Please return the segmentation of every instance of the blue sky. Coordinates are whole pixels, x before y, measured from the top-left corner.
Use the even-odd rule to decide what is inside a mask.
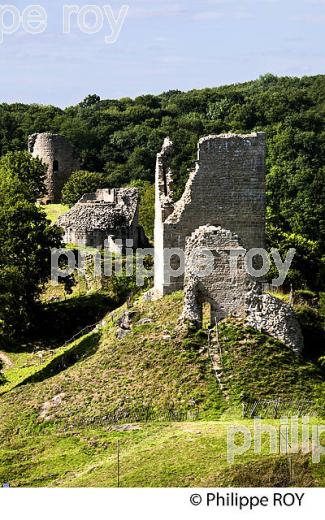
[[[325,0],[150,0],[102,0],[96,6],[111,5],[116,15],[124,3],[130,6],[116,44],[105,44],[104,37],[112,32],[106,18],[101,32],[90,35],[81,32],[75,22],[71,24],[71,34],[62,34],[62,10],[64,4],[83,5],[90,4],[95,5],[93,1],[73,1],[34,0],[34,4],[43,5],[48,15],[47,30],[41,34],[29,35],[21,27],[13,34],[4,34],[4,40],[0,47],[0,65],[1,69],[0,102],[33,102],[66,106],[77,103],[90,93],[96,93],[103,98],[133,97],[147,93],[157,93],[171,89],[187,90],[246,81],[268,72],[280,75],[309,75],[325,73]],[[17,0],[10,3],[21,11],[30,3]],[[94,18],[90,15],[87,22],[93,23]],[[10,19],[5,17],[4,22],[9,24]]]

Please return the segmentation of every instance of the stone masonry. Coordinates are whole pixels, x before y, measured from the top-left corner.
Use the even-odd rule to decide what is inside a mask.
[[[209,303],[211,312],[210,323],[213,325],[229,315],[238,318],[245,318],[245,307],[246,295],[250,280],[246,272],[244,261],[245,250],[239,244],[238,237],[229,231],[220,227],[208,226],[202,226],[192,233],[191,237],[186,239],[185,259],[184,304],[183,318],[189,321],[198,327],[202,326],[202,303]],[[231,270],[232,254],[234,252],[237,265],[236,269]],[[204,251],[208,251],[211,256],[211,262],[203,259]],[[200,257],[201,255],[201,269],[199,269]],[[201,270],[207,269],[208,273]]]
[[[45,181],[47,195],[43,202],[59,203],[61,200],[62,188],[69,178],[73,171],[80,169],[80,164],[75,150],[71,144],[61,135],[48,133],[39,133],[29,136],[28,143],[28,150],[34,157],[38,157],[47,167],[47,173]]]
[[[178,269],[177,257],[171,259],[165,248],[178,248],[184,252],[186,239],[199,227],[208,224],[230,230],[238,235],[244,248],[264,248],[265,235],[265,133],[254,133],[249,135],[224,134],[207,136],[199,140],[196,168],[191,172],[182,197],[174,204],[172,196],[172,173],[170,167],[170,160],[173,150],[172,142],[167,138],[164,143],[162,150],[157,157],[156,173],[155,234],[155,293],[161,296],[183,288],[185,278],[181,275],[173,278],[170,283],[168,273],[170,263],[173,269]]]
[[[184,288],[184,306],[181,322],[186,321],[197,327],[201,327],[203,303],[209,304],[211,325],[227,317],[238,318],[280,340],[297,352],[302,351],[303,339],[299,323],[291,307],[270,295],[262,293],[262,283],[248,273],[245,258],[246,251],[265,247],[265,133],[254,133],[249,135],[212,135],[199,140],[196,167],[190,174],[183,194],[179,202],[173,203],[172,173],[170,165],[174,144],[166,137],[161,152],[157,155],[156,174],[155,227],[155,287],[153,293],[155,298]],[[171,277],[171,270],[177,271],[181,264],[183,254],[186,273]],[[208,274],[203,272],[207,267]],[[176,253],[173,257],[171,249]]]
[[[246,294],[246,320],[247,324],[267,333],[283,342],[286,345],[291,348],[297,353],[301,353],[304,343],[303,334],[298,320],[291,306],[285,303],[279,299],[269,294],[263,294],[260,283],[252,284],[250,291]]]
[[[97,248],[103,248],[107,239],[112,244],[117,240],[122,241],[125,247],[126,240],[132,240],[135,248],[141,245],[144,240],[144,234],[138,223],[139,193],[136,188],[120,189],[106,189],[98,190],[94,193],[90,193],[84,194],[77,204],[73,206],[70,210],[59,218],[57,224],[64,229],[64,242],[69,243]]]
[[[202,308],[204,303],[208,303],[210,307],[210,322],[212,326],[226,317],[232,317],[244,320],[250,325],[278,339],[298,353],[303,349],[303,337],[299,323],[291,307],[280,300],[268,294],[262,294],[262,284],[251,277],[247,272],[244,259],[245,251],[241,246],[237,236],[228,230],[211,226],[202,226],[192,233],[191,237],[186,239],[185,261],[184,306],[181,321],[185,321],[198,328],[202,326]],[[206,258],[206,250],[212,255],[212,263],[208,265]],[[198,265],[209,270],[205,272],[199,270]]]

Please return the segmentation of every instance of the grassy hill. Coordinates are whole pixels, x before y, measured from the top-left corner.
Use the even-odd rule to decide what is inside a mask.
[[[179,409],[190,408],[195,402],[204,413],[211,414],[219,413],[223,400],[212,372],[209,358],[205,350],[199,350],[201,340],[192,339],[193,346],[177,337],[174,331],[182,304],[182,296],[177,294],[155,303],[143,303],[138,306],[138,320],[145,318],[153,321],[140,325],[135,324],[131,333],[121,340],[116,339],[116,324],[119,317],[124,311],[124,307],[107,317],[107,321],[103,328],[78,341],[79,346],[83,340],[86,344],[92,339],[91,354],[87,353],[76,362],[74,358],[67,362],[67,368],[52,376],[43,369],[43,381],[22,386],[7,394],[0,406],[0,411],[8,407],[14,417],[22,411],[28,409],[30,416],[37,416],[43,403],[59,394],[64,394],[62,402],[50,415],[56,420],[91,421],[99,419],[118,408],[130,412],[143,404],[149,404],[164,411],[173,405]],[[6,421],[10,420],[6,410]]]
[[[16,383],[2,388],[6,392],[0,399],[0,481],[8,481],[17,486],[116,486],[116,440],[121,442],[121,481],[124,486],[168,486],[243,485],[246,464],[250,466],[250,485],[271,485],[275,482],[289,483],[284,456],[268,456],[265,448],[260,456],[251,451],[241,457],[233,471],[228,467],[226,457],[226,430],[230,424],[245,424],[252,428],[252,421],[240,419],[240,398],[278,397],[283,398],[320,396],[323,386],[321,376],[316,367],[296,357],[279,342],[238,322],[226,321],[220,326],[220,344],[223,355],[223,375],[229,400],[222,394],[214,376],[207,348],[207,335],[202,331],[185,337],[176,327],[182,304],[182,292],[155,302],[140,301],[134,307],[133,329],[122,339],[117,339],[118,322],[126,306],[106,315],[100,327],[68,345],[55,349],[42,363],[32,362],[28,372],[24,373],[28,353],[23,353],[24,361],[19,368],[19,354],[9,354],[13,364],[4,371],[5,376],[15,369]],[[300,484],[322,485],[323,474],[304,457],[297,455],[295,460]],[[111,419],[118,408],[119,418]],[[151,416],[144,417],[149,409]]]

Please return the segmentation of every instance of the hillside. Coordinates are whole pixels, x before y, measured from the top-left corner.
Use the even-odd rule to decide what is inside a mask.
[[[0,398],[1,480],[11,481],[13,485],[26,486],[44,485],[55,486],[116,486],[116,440],[121,441],[124,486],[230,485],[243,478],[243,467],[230,473],[226,461],[226,428],[228,424],[246,424],[251,428],[251,420],[241,421],[240,401],[243,395],[247,398],[279,398],[286,399],[319,397],[323,391],[320,375],[314,365],[298,359],[280,343],[261,333],[230,320],[220,326],[220,343],[224,358],[224,370],[228,399],[222,394],[214,376],[207,348],[207,336],[203,331],[186,337],[175,329],[182,305],[182,292],[155,302],[138,302],[131,311],[135,312],[132,331],[119,340],[116,336],[119,320],[125,311],[125,306],[107,315],[101,327],[59,350],[42,365],[34,365],[33,373]],[[250,452],[240,459],[241,464],[250,464],[253,474],[256,462],[256,474],[252,482],[268,485],[288,478],[280,458],[255,456]],[[301,471],[301,482],[317,484],[323,476],[312,471],[307,460],[298,457],[296,463]],[[211,453],[218,453],[218,459],[211,457]],[[178,453],[177,462],[174,457],[175,449]]]
[[[6,423],[12,411],[13,417],[28,409],[30,417],[37,417],[44,402],[59,394],[65,394],[61,404],[49,414],[54,419],[72,420],[81,422],[100,419],[117,408],[130,412],[140,405],[150,403],[154,407],[165,410],[174,405],[180,409],[190,409],[190,403],[197,402],[202,410],[210,414],[219,409],[222,399],[211,370],[210,361],[205,351],[199,351],[200,346],[194,338],[193,345],[184,345],[182,339],[176,337],[174,332],[181,306],[181,296],[178,294],[155,303],[144,303],[139,306],[139,319],[148,319],[153,321],[142,325],[135,325],[131,333],[120,340],[116,338],[118,314],[123,312],[123,307],[114,317],[114,322],[110,314],[104,328],[85,337],[84,341],[88,344],[92,336],[91,355],[86,355],[68,368],[51,377],[48,373],[41,382],[20,387],[4,396],[1,410],[6,410]]]
[[[180,411],[190,411],[192,407],[199,410],[202,417],[217,418],[227,405],[212,372],[212,367],[207,348],[208,341],[207,334],[202,331],[185,337],[176,331],[177,321],[181,311],[183,299],[182,293],[177,293],[156,302],[143,302],[134,307],[135,316],[132,331],[121,339],[116,339],[119,317],[125,311],[123,307],[104,318],[104,325],[101,329],[91,332],[63,349],[58,349],[56,355],[47,357],[45,364],[28,374],[28,381],[20,380],[18,388],[4,395],[0,410],[5,410],[6,419],[1,419],[1,426],[8,422],[11,414],[15,417],[23,411],[38,422],[45,420],[63,420],[65,424],[71,419],[75,423],[98,421],[116,410],[131,415],[143,406],[149,405],[162,413],[173,408]],[[314,364],[302,361],[280,342],[254,329],[245,327],[239,322],[228,320],[220,325],[219,335],[224,367],[224,379],[231,402],[238,403],[243,393],[248,398],[290,398],[294,393],[300,398],[312,397],[314,386],[322,379]],[[58,406],[49,406],[49,413],[42,418],[41,409],[57,395],[63,396]]]

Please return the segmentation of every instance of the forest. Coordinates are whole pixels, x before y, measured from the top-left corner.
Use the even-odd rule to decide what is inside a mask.
[[[278,247],[282,253],[292,246],[297,252],[287,283],[297,288],[308,288],[318,291],[324,288],[325,182],[325,142],[324,125],[325,103],[325,75],[304,78],[282,77],[267,74],[247,83],[183,92],[175,90],[156,95],[144,95],[133,99],[103,100],[93,93],[77,105],[62,109],[52,106],[13,104],[0,104],[0,157],[9,152],[26,150],[28,135],[37,132],[55,132],[66,136],[76,147],[80,155],[83,171],[75,174],[65,188],[63,202],[72,206],[86,190],[98,187],[118,187],[130,184],[140,186],[142,193],[141,219],[148,235],[152,239],[153,219],[153,189],[156,155],[160,150],[164,138],[168,135],[174,142],[173,170],[175,185],[175,198],[179,198],[196,157],[197,141],[201,136],[228,132],[243,133],[265,130],[267,137],[267,226],[269,247]]]

